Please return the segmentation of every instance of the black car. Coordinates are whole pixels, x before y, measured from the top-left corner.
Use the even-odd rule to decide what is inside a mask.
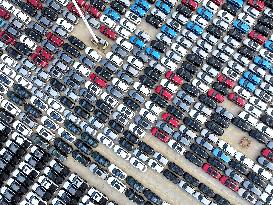
[[[100,99],[96,101],[96,106],[101,110],[107,114],[110,114],[112,110],[111,106],[107,103],[101,99]]]
[[[239,42],[241,42],[243,40],[244,36],[241,32],[236,29],[232,28],[234,29],[230,29],[228,32],[228,36],[229,35],[233,38]]]
[[[56,78],[52,78],[50,81],[50,85],[57,91],[62,92],[66,89],[66,86],[58,80]]]
[[[213,67],[217,70],[220,71],[222,69],[223,65],[221,62],[222,61],[220,61],[214,56],[210,56],[212,57],[207,58],[206,63],[207,61],[207,64]]]
[[[184,116],[183,112],[182,112],[174,106],[172,105],[168,105],[167,109],[166,110],[167,112],[173,115],[177,118],[181,120],[182,120],[182,119]]]
[[[206,185],[204,183],[200,183],[198,187],[200,191],[206,195],[207,196],[211,198],[213,198],[215,196],[215,192]]]
[[[134,147],[134,144],[127,140],[126,138],[122,137],[119,139],[119,145],[129,151],[132,151]]]
[[[133,77],[132,76],[129,72],[120,70],[120,72],[119,70],[116,74],[118,77],[120,79],[126,83],[126,84],[131,85],[134,83]]]
[[[207,30],[208,33],[212,35],[218,39],[220,39],[223,34],[223,31],[221,29],[216,26],[212,24],[208,26],[206,30]]]
[[[163,203],[162,199],[150,190],[149,189],[145,189],[143,192],[144,196],[150,201],[154,204],[157,205],[161,205]]]
[[[224,3],[222,6],[222,9],[228,12],[234,16],[238,15],[237,14],[238,9],[234,6],[233,5],[228,3]]]
[[[222,136],[224,132],[223,128],[216,123],[212,121],[209,121],[205,123],[206,128],[210,130],[212,132],[217,135]]]
[[[77,139],[74,144],[80,151],[87,155],[90,155],[92,151],[90,147],[82,140],[81,139]]]
[[[18,61],[20,61],[22,59],[22,55],[19,53],[21,52],[19,52],[15,49],[9,46],[5,49],[7,53],[7,54],[14,59]]]
[[[195,74],[197,73],[198,69],[196,66],[189,62],[185,61],[184,60],[181,64],[181,68],[185,69],[190,72],[190,73]]]
[[[199,94],[199,98],[200,102],[204,103],[204,104],[210,108],[215,109],[216,109],[217,105],[217,104],[213,99],[209,97],[205,94],[201,94],[200,96]]]
[[[148,154],[149,155],[153,155],[155,152],[153,148],[144,142],[142,141],[140,141],[138,145],[140,150]]]
[[[75,151],[72,151],[72,157],[81,164],[86,167],[90,164],[90,159],[81,153],[77,150],[73,150]]]
[[[256,129],[252,129],[249,133],[250,136],[255,139],[259,142],[265,144],[266,144],[270,141],[267,136],[260,131]]]
[[[164,53],[166,50],[167,49],[166,44],[160,41],[156,40],[152,40],[150,44],[152,48],[156,49],[157,50],[162,53]]]
[[[8,91],[6,94],[10,101],[14,102],[16,105],[21,106],[24,104],[24,99],[20,98],[20,96],[18,96],[15,92],[11,91]]]
[[[106,68],[99,66],[95,69],[95,72],[106,80],[108,81],[112,80],[113,76],[112,72],[111,72]]]
[[[126,7],[121,3],[117,1],[111,1],[110,6],[111,8],[115,10],[122,15],[124,15],[126,12]]]
[[[58,13],[56,13],[53,9],[46,7],[44,7],[41,11],[41,13],[42,15],[47,17],[48,18],[52,21],[57,21],[58,17]]]
[[[194,53],[189,53],[191,54],[187,54],[186,57],[187,60],[196,66],[201,66],[203,63],[203,59],[201,57]]]
[[[104,113],[98,109],[97,109],[93,112],[94,114],[94,115],[97,119],[99,122],[104,123],[106,122],[109,117],[109,116]]]
[[[216,82],[212,84],[212,88],[213,88],[217,91],[223,95],[228,95],[229,92],[227,87],[223,84],[218,82]]]
[[[199,180],[194,177],[190,174],[186,172],[185,172],[183,176],[183,177],[185,181],[186,182],[192,186],[194,187],[198,187],[200,183]]]
[[[139,140],[139,139],[136,135],[131,132],[127,130],[123,132],[123,136],[128,140],[134,144],[138,144]]]
[[[75,48],[67,43],[65,43],[62,48],[68,53],[74,57],[77,58],[80,56],[80,52]]]
[[[255,53],[249,48],[246,46],[242,46],[238,49],[238,53],[239,53],[246,57],[250,60],[252,60],[254,56]]]
[[[198,145],[194,143],[190,146],[190,148],[191,150],[198,155],[203,158],[206,159],[210,156],[209,155],[206,150],[202,147],[201,147]]]
[[[156,82],[152,80],[152,79],[145,75],[140,75],[139,78],[140,82],[148,87],[148,88],[153,89],[156,83]]]
[[[98,164],[99,164],[105,167],[109,167],[111,165],[110,161],[100,154],[99,152],[95,151],[91,154],[91,156]]]
[[[272,18],[266,15],[262,15],[258,20],[258,24],[259,23],[267,27],[271,30],[273,29],[273,22]]]
[[[180,178],[178,177],[169,170],[168,169],[164,169],[166,170],[162,170],[164,171],[162,172],[164,177],[165,177],[169,180],[175,184],[178,184],[180,182]]]
[[[183,117],[183,121],[185,125],[194,131],[199,132],[201,131],[201,125],[198,121],[194,120],[193,119],[189,117],[185,117],[184,119]]]
[[[76,135],[80,135],[82,130],[80,130],[82,129],[75,124],[75,123],[70,120],[65,120],[64,123],[64,127],[66,128],[72,133]]]
[[[26,28],[25,30],[25,34],[29,37],[35,41],[39,43],[41,43],[43,39],[43,37],[40,33],[35,30],[30,28]]]
[[[162,74],[160,71],[154,68],[150,67],[146,67],[144,70],[144,73],[148,76],[155,81],[158,81],[160,78]]]
[[[56,138],[54,141],[54,146],[58,149],[64,154],[66,155],[71,153],[73,149],[71,145],[70,145],[60,138]]]
[[[42,112],[38,109],[32,105],[30,104],[25,104],[24,106],[24,110],[33,117],[36,118],[41,118],[42,116]]]
[[[267,183],[262,177],[255,173],[251,171],[247,176],[249,180],[261,187],[264,188],[267,186]]]
[[[22,10],[23,11],[29,15],[29,16],[34,17],[37,15],[37,11],[34,7],[27,3],[22,1],[21,2],[20,0],[18,5]]]
[[[147,15],[146,18],[146,22],[153,26],[157,29],[161,27],[162,25],[162,19],[159,18],[153,15]]]
[[[127,176],[126,179],[125,178],[127,184],[136,191],[140,193],[142,193],[144,191],[145,187],[138,181],[131,176]]]
[[[124,97],[123,99],[123,103],[128,106],[128,107],[134,111],[139,110],[140,109],[140,105],[129,97]]]
[[[152,101],[162,108],[165,108],[167,105],[167,101],[163,99],[163,98],[158,95],[154,93],[150,96],[151,101]]]
[[[121,124],[114,120],[111,120],[108,122],[110,127],[112,128],[113,132],[118,133],[122,133],[124,129],[124,128]]]
[[[80,137],[80,138],[90,146],[94,148],[96,148],[98,146],[99,142],[98,140],[93,137],[93,136],[86,132],[83,132]]]
[[[267,114],[265,114],[261,116],[260,119],[264,124],[272,128],[273,128],[273,117]]]
[[[200,167],[203,165],[203,161],[198,157],[192,153],[188,151],[186,151],[184,155],[185,155],[185,158],[197,166]],[[185,180],[185,175],[184,178]]]
[[[268,37],[270,33],[270,29],[266,26],[265,26],[258,22],[258,23],[255,24],[253,28],[253,29],[259,33],[260,33],[266,37]]]
[[[173,162],[168,162],[168,166],[169,170],[180,176],[183,176],[185,172],[184,171],[183,169]]]
[[[14,116],[2,108],[0,108],[0,121],[1,121],[7,124],[12,124],[15,120],[15,116]]]
[[[226,205],[231,205],[231,203],[220,195],[219,194],[215,194],[214,199],[217,204]]]
[[[242,130],[246,132],[248,132],[252,129],[251,128],[246,121],[238,117],[236,117],[232,119],[232,123],[236,126],[240,128]]]
[[[215,157],[209,157],[208,159],[208,163],[216,168],[221,171],[224,171],[226,169],[225,165],[221,162]]]
[[[104,11],[106,7],[104,1],[100,0],[90,0],[90,4],[97,8],[99,11]]]
[[[239,172],[244,175],[247,175],[249,172],[248,168],[246,166],[235,160],[231,159],[229,162],[229,166],[231,167],[235,170]]]
[[[67,97],[65,96],[61,96],[59,99],[60,103],[65,106],[65,107],[69,109],[73,109],[74,105],[74,102]]]
[[[86,119],[88,119],[90,116],[88,112],[79,106],[76,106],[74,109],[74,113],[79,117]]]
[[[193,77],[193,75],[188,71],[182,68],[178,68],[176,71],[176,74],[183,78],[185,81],[190,82]]]
[[[230,124],[230,121],[229,121],[224,117],[217,113],[214,113],[211,117],[212,120],[218,124],[223,128],[228,128]]]
[[[190,18],[192,15],[192,11],[188,8],[190,7],[185,6],[187,5],[180,4],[176,7],[176,11],[177,11],[181,14],[185,16],[186,18]]]
[[[93,106],[92,104],[89,100],[82,98],[79,100],[79,105],[87,111],[90,112],[92,112],[95,108],[94,104]]]
[[[23,55],[29,56],[32,52],[32,51],[28,46],[23,43],[19,42],[16,42],[14,46],[19,52]]]
[[[181,87],[184,91],[194,97],[197,97],[200,93],[200,91],[194,86],[188,83],[184,83]]]
[[[133,192],[133,189],[128,188],[130,189],[126,189],[125,193],[124,193],[127,198],[131,201],[136,203],[137,204],[144,204],[144,200],[145,201],[143,197],[135,192],[134,190]]]
[[[69,36],[67,39],[72,45],[81,50],[85,49],[86,47],[86,45],[81,40],[74,36]]]
[[[112,48],[112,52],[116,54],[122,58],[124,58],[128,56],[128,54],[126,50],[121,47],[117,44],[113,44],[111,50]]]

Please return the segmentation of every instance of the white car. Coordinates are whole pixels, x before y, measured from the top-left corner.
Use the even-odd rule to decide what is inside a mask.
[[[249,98],[249,102],[254,106],[263,111],[266,110],[267,106],[267,104],[258,98],[254,96],[252,96]]]
[[[245,111],[243,111],[239,113],[238,117],[239,117],[247,122],[252,126],[256,126],[258,122],[258,119],[254,117]]]
[[[252,72],[257,74],[262,77],[265,77],[266,73],[266,71],[260,67],[254,64],[250,64],[248,68],[249,68],[250,72],[251,70]]]
[[[240,86],[235,86],[233,90],[234,90],[234,92],[246,99],[249,99],[251,96],[250,92],[246,90]]]
[[[233,55],[233,59],[239,63],[244,66],[247,66],[250,62],[250,60],[242,55],[238,53],[236,53]]]
[[[127,174],[122,170],[114,164],[111,164],[108,168],[109,172],[114,176],[121,180],[124,180],[127,176]]]
[[[40,125],[36,128],[36,130],[39,134],[41,136],[47,140],[49,141],[53,141],[55,137],[54,137],[55,135],[46,128],[44,126]]]
[[[182,59],[181,55],[174,51],[170,50],[168,50],[165,54],[167,58],[168,58],[174,62],[176,63],[180,63]]]
[[[56,0],[64,6],[68,6],[67,5],[69,2],[69,0]]]
[[[178,86],[177,86],[173,83],[166,79],[162,79],[160,82],[160,86],[161,85],[169,90],[173,93],[176,93],[178,88]]]
[[[172,14],[172,18],[179,22],[181,25],[185,25],[183,24],[187,23],[188,19],[189,18],[187,18],[183,15],[176,11],[177,12],[173,12]]]
[[[81,119],[74,114],[74,113],[69,110],[66,110],[62,113],[64,113],[64,117],[69,120],[70,120],[75,123],[78,124],[80,124],[81,120]]]
[[[239,47],[240,45],[240,43],[232,37],[228,35],[223,38],[223,42],[224,42],[228,45],[234,48],[234,49]]]
[[[27,25],[30,23],[31,19],[31,17],[27,14],[22,11],[20,10],[22,9],[15,9],[13,12],[14,15],[22,22]]]
[[[91,71],[90,69],[86,67],[82,64],[79,62],[75,61],[73,64],[73,68],[74,68],[80,73],[86,77],[88,77],[90,75]]]
[[[131,32],[134,32],[136,29],[136,25],[132,23],[128,20],[126,18],[122,18],[120,21],[120,25],[124,27],[126,29]]]
[[[220,10],[219,12],[218,10],[217,16],[221,18],[223,20],[229,24],[234,20],[234,19],[233,15],[228,12],[224,10]]]
[[[200,80],[199,81],[196,77],[192,82],[192,85],[196,87],[202,92],[204,93],[208,91],[209,89],[209,87],[204,83]]]
[[[220,71],[218,71],[214,68],[211,66],[207,64],[205,64],[202,66],[202,70],[209,74],[210,76],[216,78],[214,77],[218,76],[219,72]]]
[[[207,84],[209,84],[209,85],[213,83],[214,79],[211,77],[210,76],[210,75],[202,71],[200,71],[197,73],[197,77],[202,81]]]
[[[150,166],[151,168],[159,173],[163,171],[164,170],[164,166],[162,165],[154,159],[149,159],[148,164],[149,168]]]
[[[273,53],[272,53],[266,49],[262,49],[259,51],[262,56],[263,57],[267,59],[272,62],[273,60]]]
[[[118,104],[118,100],[117,100],[113,97],[105,92],[104,93],[103,92],[101,96],[100,96],[104,101],[110,105],[111,105],[111,107],[115,108]]]
[[[113,148],[114,151],[117,155],[126,160],[129,160],[131,156],[131,154],[126,150],[118,145],[115,145]]]
[[[97,139],[103,144],[109,148],[112,148],[114,146],[114,142],[109,138],[103,134],[101,133],[100,132],[97,136]]]
[[[15,78],[15,81],[19,84],[20,84],[25,87],[25,88],[30,89],[33,87],[33,84],[28,80],[22,76],[21,75],[17,75]]]
[[[118,66],[122,66],[123,62],[123,59],[111,52],[109,52],[106,54],[106,58],[116,65]]]
[[[176,37],[178,38],[175,39],[177,43],[185,48],[187,48],[187,49],[191,47],[192,47],[192,42],[189,40],[184,36],[180,36],[182,35]]]
[[[143,138],[146,134],[146,132],[141,128],[137,125],[133,123],[129,125],[129,129],[132,133],[136,135],[140,138]]]
[[[203,49],[208,52],[211,52],[213,48],[212,45],[205,40],[200,39],[197,41],[197,45]]]
[[[253,194],[249,191],[245,190],[247,189],[241,188],[238,190],[238,194],[245,199],[251,203],[254,204],[257,202],[257,199],[254,194]]]
[[[52,98],[48,98],[48,102],[47,100],[48,106],[49,104],[51,109],[52,108],[57,111],[61,113],[65,110],[65,107],[60,103],[54,99]]]
[[[214,13],[216,13],[216,12],[218,9],[219,8],[216,4],[209,0],[204,0],[202,3],[203,6],[209,9]]]
[[[194,108],[198,110],[204,114],[204,115],[209,116],[212,114],[212,109],[211,109],[204,104],[199,102],[198,102],[194,104]]]
[[[191,21],[193,21],[197,24],[203,28],[207,26],[208,22],[209,21],[207,21],[199,15],[196,14],[191,17]]]
[[[247,5],[243,6],[243,11],[247,13],[252,16],[252,17],[256,19],[260,14],[260,12],[258,10],[251,6]],[[270,8],[266,8],[264,11],[265,14],[267,14],[267,13],[269,9]]]
[[[235,159],[247,166],[248,168],[253,169],[251,168],[255,165],[254,164],[253,160],[252,160],[248,158],[243,154],[239,152],[238,151],[235,155]]]
[[[273,163],[269,161],[269,160],[262,156],[261,156],[257,158],[258,163],[264,167],[268,169],[272,172],[273,170]]]
[[[31,50],[35,50],[37,48],[37,44],[31,39],[25,35],[23,34],[20,38],[20,42],[23,43],[28,46]]]
[[[105,15],[101,15],[100,20],[101,22],[111,29],[112,29],[116,26],[116,22],[114,21],[110,18]]]
[[[228,77],[232,80],[235,81],[239,80],[240,76],[240,74],[239,74],[230,68],[228,67],[224,67],[224,70],[223,68],[222,73]]]
[[[74,28],[74,26],[66,20],[63,18],[58,18],[56,22],[59,26],[61,26],[66,30],[69,32],[72,32]]]
[[[15,78],[16,74],[16,72],[8,66],[3,63],[1,63],[0,66],[0,71],[11,78]]]
[[[94,61],[99,62],[102,58],[102,56],[96,51],[90,47],[86,47],[85,52],[85,53],[91,57]]]
[[[265,76],[265,81],[266,81],[271,84],[273,84],[273,76],[268,74],[268,75]]]
[[[139,113],[140,115],[147,119],[152,123],[153,123],[157,120],[157,116],[155,115],[151,112],[145,108],[141,108],[140,112]]]
[[[186,150],[185,148],[176,141],[172,139],[170,139],[168,143],[168,146],[175,150],[175,151],[181,155],[183,155]]]
[[[273,129],[269,127],[262,123],[258,123],[256,126],[257,129],[267,135],[268,137],[273,138]]]
[[[259,175],[260,175],[266,179],[267,180],[271,179],[272,175],[271,172],[266,170],[259,165],[257,164],[255,164],[252,169],[253,171]]]
[[[158,9],[157,8],[153,8],[151,11],[151,14],[155,16],[163,21],[165,21],[167,17],[167,15]]]
[[[266,111],[267,114],[269,115],[273,115],[273,108],[267,108]]]
[[[136,25],[139,25],[141,22],[141,18],[137,15],[134,13],[130,11],[127,11],[125,14],[125,18],[126,18],[130,21]]]
[[[209,42],[212,46],[213,45],[217,44],[218,40],[217,38],[207,32],[203,32],[202,37],[204,40],[208,41],[208,44]]]
[[[58,132],[58,135],[67,141],[71,143],[75,142],[76,141],[76,137],[67,131],[62,127],[60,129],[59,127],[57,134]]]
[[[159,34],[156,34],[157,41],[158,40],[164,43],[165,43],[169,46],[171,46],[172,42],[172,41],[169,37],[162,33],[157,33]]]
[[[45,125],[46,121],[48,124],[48,121],[51,125],[50,129],[53,131],[56,131],[59,127],[59,125],[57,124],[52,120],[46,116],[43,116],[41,119],[42,124],[46,127],[46,123]]]
[[[151,36],[142,30],[141,29],[137,29],[135,32],[135,34],[145,42],[149,42],[151,40]]]
[[[139,59],[133,56],[129,56],[127,59],[128,63],[131,64],[131,65],[139,70],[142,70],[144,66],[143,62]]]
[[[249,24],[252,25],[255,23],[255,19],[251,17],[251,16],[246,13],[243,12],[239,14],[237,18],[240,20]]]
[[[214,50],[212,53],[212,55],[219,59],[219,60],[223,62],[227,62],[229,58],[229,56],[225,54],[225,53],[220,50],[216,49],[218,50]]]
[[[32,132],[32,130],[26,125],[18,120],[17,120],[15,121],[14,121],[12,125],[15,130],[25,136],[30,136],[30,135]]]
[[[88,192],[88,195],[92,197],[91,198],[95,201],[99,203],[102,201],[107,201],[108,199],[105,195],[93,187],[91,187]]]
[[[133,155],[139,159],[140,160],[144,162],[145,162],[150,158],[146,155],[148,154],[146,154],[142,151],[138,149],[135,149],[133,153]]]
[[[10,67],[14,68],[18,65],[17,61],[16,61],[10,57],[6,54],[4,54],[1,56],[1,61],[2,59],[3,63]]]
[[[210,201],[210,200],[206,198],[207,197],[198,191],[197,191],[193,194],[193,198],[194,197],[200,202],[205,205],[211,205],[212,201]]]
[[[161,62],[163,66],[165,66],[172,71],[174,71],[178,68],[177,64],[172,61],[171,59],[164,57],[162,57],[160,62]]]
[[[6,0],[1,0],[0,2],[2,7],[3,7],[7,10],[12,13],[15,11],[16,7],[12,4],[10,3]]]
[[[166,166],[169,161],[167,158],[160,153],[159,152],[155,152],[153,156],[155,159],[165,166]]]
[[[218,49],[224,52],[228,55],[230,56],[231,55],[234,53],[234,49],[228,45],[224,43],[220,43],[219,45],[218,43]]]
[[[117,78],[113,78],[112,81],[113,86],[114,86],[118,87],[121,91],[126,92],[128,90],[129,86],[121,80]]]
[[[119,37],[116,39],[116,43],[126,50],[126,51],[131,52],[133,48],[133,45],[125,39],[121,37]]]
[[[190,116],[194,119],[201,123],[202,124],[203,124],[207,121],[207,117],[205,115],[201,114],[201,112],[194,109],[191,109],[189,113],[189,117]]]
[[[145,107],[156,115],[159,115],[163,110],[163,109],[153,102],[152,101],[148,101],[145,103]]]
[[[252,49],[252,50],[259,51],[261,49],[261,45],[258,44],[258,43],[251,39],[245,39],[244,41],[243,39],[243,44]]]
[[[117,109],[117,111],[119,111],[121,113],[125,115],[130,119],[132,119],[133,118],[135,114],[134,113],[131,109],[126,106],[122,104],[120,104]]]
[[[262,115],[262,111],[257,108],[249,103],[247,103],[246,105],[245,103],[244,110],[246,111],[256,118],[258,118]]]
[[[195,45],[192,49],[192,52],[200,56],[201,58],[206,59],[208,55],[207,51],[205,51],[202,47],[196,46]]]
[[[181,180],[179,184],[178,185],[180,188],[184,190],[191,195],[193,195],[195,193],[195,189],[194,189],[189,185],[188,184],[188,183],[182,180]]]
[[[161,73],[165,73],[165,69],[166,71],[165,67],[158,62],[154,60],[150,60],[149,62],[149,66],[154,68],[155,69],[159,70]]]
[[[151,92],[151,90],[146,86],[138,82],[135,82],[133,85],[134,89],[135,89],[139,91],[146,96],[148,96]]]
[[[237,62],[236,62],[232,60],[227,63],[228,67],[232,69],[240,74],[242,74],[245,70],[245,68]]]
[[[126,185],[121,182],[121,181],[116,178],[112,176],[107,179],[107,183],[112,187],[121,193],[124,193],[126,189]]]
[[[126,39],[130,39],[129,38],[131,34],[132,33],[123,27],[118,25],[118,26],[115,27],[115,31],[121,36]]]
[[[243,177],[234,170],[230,168],[227,168],[224,173],[231,178],[240,183],[242,183],[244,181],[244,177]]]
[[[173,43],[171,47],[171,49],[177,53],[182,57],[186,55],[187,53],[187,49],[184,48],[184,47],[177,43]]]
[[[136,168],[138,169],[142,172],[146,172],[147,170],[147,166],[141,161],[134,157],[132,157],[129,162]]]

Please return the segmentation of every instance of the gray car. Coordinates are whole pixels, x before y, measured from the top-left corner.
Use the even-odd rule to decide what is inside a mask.
[[[62,27],[57,25],[55,25],[52,27],[52,31],[63,38],[67,38],[69,36],[67,31]]]
[[[114,73],[119,69],[108,60],[106,59],[104,59],[100,61],[101,65],[102,65],[106,68],[113,72]]]
[[[115,97],[119,99],[122,99],[124,96],[122,92],[118,89],[112,85],[108,85],[106,89],[108,93]]]
[[[59,59],[68,65],[72,65],[74,62],[73,58],[69,57],[71,56],[69,55],[65,52],[64,51],[60,51],[57,56],[59,57]]]
[[[225,170],[225,174],[230,177],[236,181],[240,183],[244,181],[244,177],[243,177],[234,170],[230,168],[229,168]]]
[[[84,64],[83,65],[90,68],[94,68],[96,65],[94,61],[85,55],[81,55],[80,58],[80,62]]]
[[[147,63],[149,59],[148,55],[147,55],[141,50],[137,48],[134,48],[132,52],[133,52],[133,55],[140,59],[142,62]]]
[[[21,122],[22,122],[32,129],[32,128],[36,128],[38,126],[38,122],[34,119],[32,118],[34,117],[30,117],[32,116],[27,114],[23,112],[21,114],[20,112],[19,118]]]
[[[66,10],[63,12],[63,14],[64,18],[71,23],[75,25],[79,22],[79,21],[78,17],[71,12],[70,12]]]
[[[145,101],[144,97],[135,90],[130,90],[128,93],[128,95],[138,102],[142,104],[146,103],[145,102]]]
[[[151,124],[148,120],[141,116],[137,115],[138,116],[135,116],[134,120],[137,125],[147,130],[150,130],[151,128]]]
[[[100,28],[100,22],[93,17],[89,15],[87,16],[86,17],[86,18],[88,22],[93,28],[98,29]]]
[[[163,130],[170,135],[172,135],[174,131],[168,124],[169,123],[167,123],[163,121],[159,121],[156,123],[156,127],[158,127],[158,128]]]
[[[191,104],[195,102],[195,99],[186,93],[185,91],[181,90],[179,92],[178,90],[177,97],[178,97],[188,104],[190,105]]]
[[[128,52],[121,47],[117,44],[116,43],[112,45],[112,52],[116,54],[122,58],[124,58],[128,57]]]
[[[121,71],[118,71],[117,75],[118,77],[129,85],[132,85],[134,82],[133,78],[126,72],[119,70]]]
[[[137,77],[139,75],[139,71],[129,64],[124,64],[123,66],[123,70],[127,71],[128,72],[134,76]]]
[[[258,188],[257,187],[255,184],[248,180],[247,180],[243,182],[243,187],[252,192],[258,196],[260,196],[262,193],[262,191]]]
[[[217,113],[225,117],[230,120],[232,120],[234,117],[234,115],[225,108],[220,106],[218,106],[216,110],[216,114]]]
[[[85,88],[81,88],[79,92],[79,94],[80,96],[85,98],[91,101],[91,102],[95,102],[97,99],[95,95],[96,94],[94,94],[87,89]]]
[[[271,171],[273,171],[273,163],[266,159],[265,157],[261,156],[257,158],[257,160],[259,164],[268,169]]]
[[[183,144],[183,145],[190,146],[192,143],[189,137],[186,137],[188,136],[184,134],[181,132],[177,131],[173,133],[172,137],[177,141]]]
[[[188,105],[182,101],[182,100],[177,97],[175,97],[172,102],[173,102],[174,106],[175,105],[180,109],[186,112],[189,112],[190,108],[189,109],[189,105]]]

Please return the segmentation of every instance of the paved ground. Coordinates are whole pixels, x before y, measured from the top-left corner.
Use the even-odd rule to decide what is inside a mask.
[[[113,151],[103,145],[99,145],[98,150],[100,152],[122,169],[129,175],[133,176],[147,187],[162,197],[162,199],[173,205],[192,205],[199,204],[195,199],[167,180],[160,174],[155,172],[150,169],[147,172],[143,173],[134,168],[126,161],[115,155]],[[142,140],[151,146],[156,150],[169,157],[169,160],[173,161],[202,182],[206,184],[216,192],[226,198],[233,204],[238,204],[243,205],[248,204],[246,201],[239,197],[239,195],[226,188],[217,181],[210,177],[200,169],[172,150],[166,145],[149,135],[148,135]],[[222,139],[231,144],[234,148],[243,153],[248,157],[255,161],[259,153],[263,146],[254,140],[237,128],[232,125],[226,130]],[[123,195],[112,189],[106,182],[91,174],[88,169],[80,165],[71,158],[70,158],[65,162],[72,170],[76,172],[90,183],[102,191],[111,199],[117,201],[122,205],[129,205],[133,204]],[[89,34],[83,23],[81,21],[78,26],[74,30],[72,34],[78,37],[88,45],[97,50],[94,44],[91,43]],[[240,110],[240,108],[230,101],[226,100],[222,106],[227,107],[232,113],[237,114]],[[145,22],[142,22],[140,26],[154,38],[157,31]],[[247,148],[242,148],[240,145],[240,140],[244,137],[248,137],[251,141],[251,145]],[[105,51],[101,50],[101,54],[108,52],[112,44],[111,41],[109,47]],[[94,32],[98,35],[98,30]]]

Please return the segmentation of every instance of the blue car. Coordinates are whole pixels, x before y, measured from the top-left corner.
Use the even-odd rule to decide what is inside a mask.
[[[215,148],[213,151],[213,155],[225,162],[228,163],[229,163],[230,159],[231,161],[230,157],[221,150],[219,148]]]
[[[271,52],[273,52],[273,41],[269,40],[267,40],[264,45],[265,49],[266,48]]]
[[[261,67],[265,70],[267,70],[271,68],[272,66],[272,64],[266,59],[259,56],[255,56],[253,60],[253,62],[257,65]]]
[[[134,45],[140,49],[144,49],[145,45],[146,46],[144,42],[142,40],[135,36],[131,36],[130,38],[130,42]]]
[[[104,14],[113,20],[117,22],[120,21],[121,17],[116,11],[110,8],[107,8],[104,12]]]
[[[255,85],[251,83],[251,82],[244,78],[240,78],[239,81],[239,85],[247,90],[251,92],[254,92],[256,89]]]
[[[142,18],[146,15],[146,11],[139,6],[135,4],[133,4],[130,8],[130,10],[141,18]]]
[[[213,17],[213,12],[212,12],[208,9],[207,9],[204,7],[199,7],[197,10],[198,15],[199,15],[207,21],[210,21]]]
[[[227,0],[227,2],[237,7],[237,8],[241,8],[243,6],[244,2],[243,0]]]
[[[148,55],[152,56],[155,60],[159,60],[160,58],[160,53],[156,50],[150,47],[147,47],[145,51],[147,55]]]
[[[173,29],[166,25],[163,25],[161,28],[161,32],[162,32],[168,36],[168,37],[172,39],[176,37],[177,35],[177,34]]]
[[[191,21],[192,22],[188,22],[186,25],[186,28],[193,32],[195,34],[200,36],[201,34],[202,36],[203,30],[204,29],[195,23]]]
[[[6,21],[0,18],[0,28],[4,27],[6,25]]]
[[[247,79],[254,84],[257,85],[261,83],[261,78],[256,75],[253,73],[249,71],[245,71],[243,74],[243,77]]]
[[[248,33],[249,29],[250,31],[250,26],[246,23],[240,20],[236,20],[233,22],[233,26],[237,29],[243,33]]]
[[[147,12],[151,7],[151,3],[150,5],[147,1],[143,0],[135,0],[134,4],[135,2],[135,4],[140,6],[142,8]]]
[[[171,12],[171,7],[170,9],[169,5],[164,2],[160,0],[158,0],[155,5],[156,9],[157,8],[165,14],[167,15],[168,14]]]

